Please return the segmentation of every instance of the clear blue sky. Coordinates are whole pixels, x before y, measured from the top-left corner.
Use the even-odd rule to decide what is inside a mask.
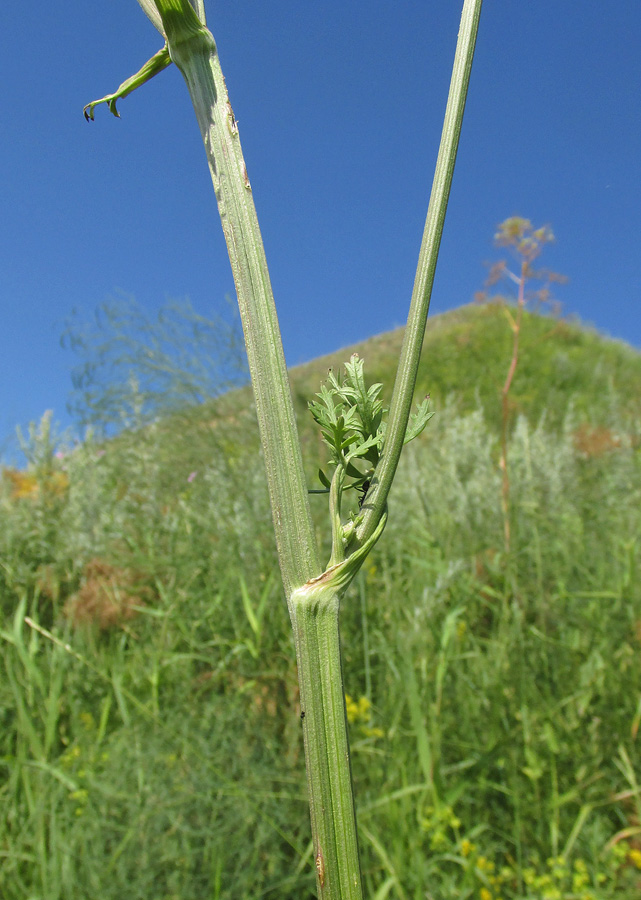
[[[202,314],[221,308],[233,285],[202,145],[184,83],[174,66],[120,103],[121,120],[98,107],[94,124],[84,122],[82,106],[112,90],[160,47],[159,37],[134,0],[33,4],[32,19],[21,4],[3,5],[3,112],[0,269],[3,314],[0,332],[0,451],[16,424],[39,418],[47,408],[64,427],[74,354],[58,344],[66,318],[75,307],[89,318],[99,304],[118,290],[133,295],[150,311],[169,297],[188,297]],[[461,7],[461,0],[326,0],[321,4],[290,0],[206,1],[209,25],[216,39],[240,131],[272,275],[288,363],[294,364],[404,323],[439,139]],[[436,313],[470,301],[482,284],[496,224],[512,214],[551,224],[558,240],[541,261],[572,279],[558,291],[566,313],[574,313],[612,335],[641,347],[641,5],[635,0],[608,5],[567,0],[486,0],[432,307]]]

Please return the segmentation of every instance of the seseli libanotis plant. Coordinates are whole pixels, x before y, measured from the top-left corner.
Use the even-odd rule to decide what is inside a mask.
[[[324,900],[363,900],[344,699],[338,626],[339,604],[353,578],[386,526],[388,497],[403,444],[422,430],[430,416],[425,400],[410,422],[410,412],[438,253],[461,128],[482,0],[464,0],[445,120],[405,334],[387,422],[383,421],[380,386],[365,387],[362,361],[352,357],[343,379],[332,375],[310,407],[330,448],[331,478],[323,472],[322,479],[329,496],[332,542],[331,558],[325,567],[320,560],[313,527],[298,435],[269,274],[235,116],[231,107],[213,35],[207,27],[203,0],[137,0],[164,40],[163,49],[114,92],[85,106],[85,117],[93,119],[95,106],[104,102],[117,117],[117,102],[173,62],[185,77],[202,135],[233,272],[244,333],[267,476],[278,555],[296,647],[314,857],[318,896]],[[342,500],[347,488],[359,489],[360,503],[351,516],[343,517]]]
[[[490,297],[486,291],[478,292],[475,297],[476,302],[484,302],[490,299],[501,303],[512,335],[512,352],[505,380],[501,390],[501,420],[499,465],[502,480],[501,495],[501,507],[503,516],[505,552],[509,555],[511,543],[510,479],[508,461],[508,431],[511,409],[510,393],[519,361],[521,335],[524,312],[528,304],[538,309],[545,305],[549,306],[553,314],[558,313],[559,305],[552,297],[549,286],[551,282],[562,283],[568,281],[565,276],[547,269],[535,270],[533,265],[542,252],[546,244],[554,242],[555,238],[551,228],[546,225],[534,229],[529,219],[513,216],[500,223],[494,237],[495,246],[509,248],[518,263],[518,271],[512,272],[504,259],[492,265],[485,285],[489,288],[504,279],[516,286],[515,297],[497,294]],[[528,288],[529,282],[540,282],[541,286],[534,290]],[[515,301],[515,313],[510,312],[509,301]]]

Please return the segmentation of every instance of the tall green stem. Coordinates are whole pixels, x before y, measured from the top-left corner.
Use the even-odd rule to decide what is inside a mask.
[[[454,171],[481,11],[482,0],[465,0],[461,20],[441,139],[405,333],[392,398],[384,447],[377,471],[364,505],[365,516],[358,530],[359,541],[366,540],[373,532],[384,510],[398,464],[407,428],[413,398],[440,244]]]
[[[238,297],[266,469],[278,552],[286,594],[321,572],[316,547],[293,405],[271,284],[250,183],[242,152],[237,123],[230,103],[213,36],[195,14],[187,0],[157,0],[172,61],[176,63],[187,83],[206,151]]]
[[[339,592],[320,590],[317,595],[295,600],[296,612],[294,627],[298,666],[300,695],[314,852],[319,898],[340,898],[344,900],[362,900],[362,889],[342,677],[339,635]]]
[[[344,589],[341,572],[351,579],[351,571],[361,563],[356,559],[334,572],[330,583],[320,574],[313,534],[290,390],[267,266],[237,126],[226,89],[213,37],[195,15],[191,17],[184,3],[180,18],[173,13],[180,0],[157,0],[171,56],[186,79],[204,142],[237,290],[267,472],[280,562],[294,631],[299,678],[308,787],[318,896],[330,900],[363,900],[343,689],[338,623],[339,598]]]

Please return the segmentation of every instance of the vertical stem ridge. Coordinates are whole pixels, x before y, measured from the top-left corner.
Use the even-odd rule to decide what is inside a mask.
[[[339,631],[339,595],[325,591],[316,601],[293,601],[295,609],[294,626],[297,654],[304,737],[310,808],[319,897],[335,900],[362,900],[362,888],[344,698],[342,682]]]

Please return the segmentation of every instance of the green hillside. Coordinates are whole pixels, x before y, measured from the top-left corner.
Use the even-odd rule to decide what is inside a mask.
[[[509,397],[513,420],[521,414],[534,426],[545,413],[546,426],[558,432],[571,410],[577,429],[608,428],[636,414],[641,406],[641,353],[620,341],[612,340],[579,323],[526,312],[522,333],[518,367]],[[429,393],[434,410],[441,414],[448,404],[457,415],[481,408],[490,428],[498,428],[500,421],[500,392],[505,380],[512,350],[512,338],[503,309],[499,304],[470,305],[432,317],[428,322],[416,391],[417,401]],[[183,473],[207,462],[213,434],[225,453],[235,458],[241,447],[257,449],[258,441],[250,388],[234,391],[212,403],[188,409],[183,415],[168,417],[166,425],[171,460],[181,459],[184,465],[169,477],[178,483]],[[307,405],[326,377],[329,368],[337,370],[356,352],[364,359],[367,380],[384,384],[383,396],[390,401],[404,329],[400,328],[363,341],[291,369],[291,383],[306,462],[311,480],[325,454]],[[176,441],[182,446],[176,453]]]
[[[533,423],[546,409],[552,425],[559,426],[571,399],[578,414],[590,421],[606,422],[613,392],[628,411],[638,409],[641,393],[641,354],[623,342],[610,340],[578,323],[527,313],[524,320],[518,369],[512,391],[513,404],[516,411],[525,413]],[[449,397],[455,397],[460,411],[468,411],[481,403],[491,421],[499,421],[499,391],[505,380],[512,349],[512,336],[501,304],[470,305],[431,318],[428,322],[417,388],[418,397],[430,392],[437,409]],[[339,367],[354,351],[363,357],[372,380],[382,382],[390,395],[404,330],[397,329],[293,369],[292,378],[294,393],[302,409],[329,367]]]
[[[468,306],[430,320],[417,395],[431,394],[437,415],[404,455],[390,501],[390,522],[341,609],[341,631],[365,894],[374,900],[636,900],[641,892],[641,355],[627,346],[570,323],[528,314],[511,402],[509,457],[511,544],[505,545],[499,458],[500,391],[510,358],[512,340],[500,306]],[[26,470],[5,469],[0,483],[0,896],[5,900],[122,900],[295,900],[316,896],[291,627],[279,580],[263,466],[248,388],[111,439],[66,447],[55,440],[47,417],[31,431]],[[310,486],[324,452],[306,405],[328,370],[359,352],[370,381],[382,381],[389,397],[402,331],[394,331],[291,370]],[[327,544],[327,499],[311,497],[320,542]]]

